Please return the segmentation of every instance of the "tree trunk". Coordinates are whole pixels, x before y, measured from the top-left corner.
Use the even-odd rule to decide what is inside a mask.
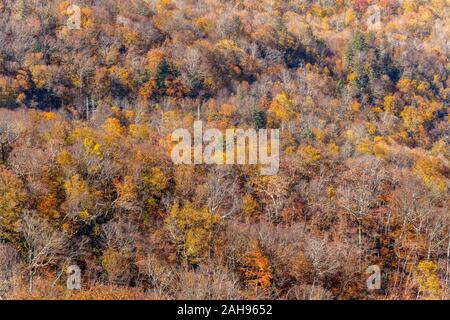
[[[450,255],[450,238],[448,242],[447,253],[446,270],[446,274],[445,281],[446,287],[448,284],[449,276],[449,272],[450,270],[449,271]]]
[[[359,266],[361,271],[363,270],[362,265],[362,223],[361,219],[358,219],[358,239],[359,257]]]
[[[29,275],[29,292],[30,294],[34,291],[33,290],[34,271],[32,270],[30,270]]]

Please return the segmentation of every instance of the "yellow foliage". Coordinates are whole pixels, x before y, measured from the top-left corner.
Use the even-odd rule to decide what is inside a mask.
[[[304,157],[307,162],[313,162],[321,160],[322,156],[320,150],[308,145],[309,146],[304,146],[299,148],[299,154]]]
[[[163,62],[166,57],[166,53],[161,49],[151,49],[147,54],[147,67],[151,74],[154,75],[156,74],[158,66]]]
[[[65,167],[69,167],[73,165],[73,161],[71,153],[66,150],[62,150],[58,155],[56,159],[56,161],[60,166]]]
[[[424,299],[431,300],[437,300],[441,298],[442,290],[441,285],[439,279],[437,275],[437,264],[431,261],[420,261],[417,267],[415,274],[416,281],[419,287],[419,292]]]
[[[412,80],[407,78],[403,78],[398,81],[397,86],[398,90],[403,93],[412,93],[414,89],[416,86],[415,81]]]
[[[144,101],[148,101],[149,99],[155,91],[157,86],[155,80],[150,80],[145,83],[142,86],[139,90],[139,97]],[[155,70],[154,70],[150,72],[156,72],[156,67]]]
[[[416,12],[417,10],[417,4],[415,0],[405,0],[403,4],[403,9],[404,9],[406,13],[412,12]]]
[[[357,76],[356,72],[353,72],[349,74],[348,73],[347,80],[350,82],[356,81],[357,77]]]
[[[92,128],[85,126],[81,126],[83,127],[78,127],[73,130],[69,137],[69,141],[72,143],[76,141],[83,141],[87,138],[91,138],[95,136],[95,132]]]
[[[85,148],[86,153],[90,154],[91,155],[100,156],[102,155],[101,146],[97,143],[90,137],[88,137],[83,140],[83,144]]]
[[[144,124],[131,124],[129,127],[129,134],[132,138],[140,140],[145,140],[149,138],[150,132],[148,126]]]
[[[404,126],[408,131],[413,132],[417,131],[419,126],[422,122],[422,120],[418,113],[417,109],[413,107],[409,106],[408,106],[404,108],[404,109],[400,114],[401,117],[403,121]]]
[[[111,74],[115,76],[121,83],[127,86],[130,86],[131,84],[130,76],[129,72],[126,68],[115,66],[111,66],[108,70],[110,73]]]
[[[2,229],[13,230],[18,226],[20,219],[21,207],[26,199],[26,194],[24,190],[22,181],[18,178],[10,171],[4,169],[0,169],[0,237],[5,236],[1,231]]]
[[[74,175],[68,180],[64,183],[65,190],[68,197],[75,197],[79,195],[80,194],[84,194],[88,193],[88,187],[85,181],[81,180],[80,176],[78,175]]]
[[[48,66],[44,65],[35,65],[30,68],[31,70],[32,78],[37,88],[42,88],[47,84],[49,83],[51,79],[51,75]]]
[[[88,220],[91,216],[90,211],[92,208],[92,194],[89,189],[87,182],[83,180],[77,173],[69,179],[64,182],[64,186],[66,197],[66,206],[70,207],[72,211],[77,209],[79,218],[84,220]]]
[[[414,168],[414,172],[422,179],[426,186],[433,190],[440,192],[444,192],[447,188],[447,183],[445,179],[441,173],[441,163],[437,158],[433,157],[421,157],[416,163]]]
[[[131,29],[126,28],[123,33],[123,40],[125,44],[130,45],[131,45],[139,40],[139,33]]]
[[[220,221],[220,216],[210,213],[207,208],[199,209],[194,208],[191,203],[187,202],[182,208],[177,202],[171,210],[165,221],[165,226],[168,233],[171,237],[175,244],[177,244],[178,252],[189,264],[197,264],[206,259],[213,240],[213,232],[216,225]]]
[[[287,155],[291,155],[295,153],[295,147],[293,146],[289,146],[284,150],[284,154]]]
[[[84,210],[83,210],[79,213],[79,217],[83,220],[88,220],[90,218],[90,214],[88,210],[86,209]]]
[[[251,195],[247,194],[243,196],[243,211],[245,215],[250,217],[256,214],[258,210],[258,205],[254,198]]]
[[[433,157],[423,157],[417,161],[413,171],[420,177],[427,187],[433,190],[440,192],[444,192],[447,188],[447,183],[445,179],[442,175],[440,169],[441,165],[438,159]]]
[[[284,92],[283,92],[279,94],[278,94],[272,102],[270,107],[270,111],[274,113],[276,118],[282,121],[287,121],[292,118],[294,112],[293,110],[294,102],[293,100],[289,98],[288,94]]]
[[[58,10],[61,14],[65,15],[67,14],[66,12],[67,8],[72,4],[68,1],[61,1],[58,5]]]
[[[152,168],[149,175],[144,176],[144,180],[152,187],[152,193],[154,194],[158,194],[167,187],[168,183],[168,179],[167,177],[162,170],[158,167],[153,167],[155,168]]]
[[[382,159],[388,159],[390,153],[389,146],[383,141],[377,141],[377,139],[375,139],[375,143],[373,147],[373,152],[375,155],[376,156]]]
[[[424,106],[423,107],[421,117],[424,121],[428,121],[433,119],[436,113],[436,111],[440,109],[441,107],[441,105],[439,103],[433,102]]]
[[[169,9],[172,4],[172,1],[170,0],[157,0],[156,3],[156,8],[158,13],[159,13],[168,9]]]
[[[170,29],[171,25],[170,23],[173,18],[172,19],[173,13],[173,9],[172,11],[168,5],[167,7],[159,10],[157,10],[157,14],[153,16],[153,22],[156,27],[167,32],[168,32],[172,31]]]
[[[329,199],[330,197],[330,199],[335,197],[336,193],[336,191],[334,187],[332,186],[328,186],[327,189],[327,194]]]
[[[117,183],[115,184],[118,195],[117,201],[117,205],[123,208],[128,209],[133,209],[135,203],[137,198],[137,190],[133,180],[133,177],[129,176],[125,176],[123,182],[121,183]]]
[[[356,18],[356,14],[354,10],[350,8],[350,9],[347,10],[345,14],[345,19],[344,21],[345,25],[352,25],[354,22]]]
[[[360,103],[356,101],[352,101],[350,105],[351,110],[355,111],[356,112],[360,111],[361,107],[361,104]]]
[[[84,28],[88,28],[93,26],[93,22],[92,17],[93,13],[91,8],[89,7],[82,7],[81,10],[82,17],[81,26]]]
[[[361,154],[365,154],[369,155],[373,154],[373,148],[372,141],[368,138],[363,138],[356,146],[356,151]]]
[[[127,120],[131,122],[135,117],[135,112],[132,110],[128,110],[124,111],[124,116]]]
[[[371,123],[367,123],[367,132],[371,135],[375,134],[377,131],[377,126],[375,124]]]
[[[115,138],[119,138],[123,135],[124,131],[125,131],[120,122],[118,119],[110,117],[105,122],[103,126],[103,128],[108,136],[108,137]]]
[[[242,50],[233,40],[227,39],[221,39],[216,45],[216,46],[219,50],[230,51],[242,51]]]
[[[56,114],[52,113],[47,113],[44,119],[47,121],[51,121],[51,124],[49,124],[48,128],[43,134],[43,138],[47,141],[57,141],[61,142],[65,140],[66,135],[68,131],[68,126],[66,122],[64,121],[55,121],[51,120],[55,115],[55,120],[56,118]]]
[[[338,156],[340,152],[340,148],[337,144],[332,142],[333,143],[329,143],[327,147],[329,153],[333,156]]]
[[[313,4],[311,8],[311,11],[315,16],[323,18],[325,16],[326,12],[320,5],[321,4]]]
[[[311,96],[307,96],[305,100],[306,105],[311,107],[314,106],[314,101],[312,97]]]
[[[388,95],[384,97],[384,101],[383,106],[385,111],[390,114],[393,114],[395,110],[396,99],[395,98],[393,95]]]
[[[417,86],[417,90],[420,92],[426,92],[428,89],[429,88],[428,83],[427,83],[424,81],[423,81]]]
[[[49,121],[55,120],[57,118],[57,114],[53,112],[44,112],[42,115],[43,119]]]
[[[209,18],[205,17],[200,17],[196,19],[195,22],[199,28],[205,32],[207,32],[211,31],[214,26],[214,23]]]
[[[311,130],[316,138],[318,140],[322,142],[326,137],[327,134],[325,130],[321,130],[317,128],[312,128]]]

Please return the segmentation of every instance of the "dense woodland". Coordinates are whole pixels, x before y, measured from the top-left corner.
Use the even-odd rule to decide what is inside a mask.
[[[0,299],[446,299],[450,298],[449,123],[449,49],[450,21],[448,0],[277,0],[72,0],[0,0]],[[197,117],[214,128],[280,128],[282,156],[278,175],[262,177],[256,166],[175,166],[170,159],[171,133],[178,128],[190,128]],[[82,271],[82,290],[67,290],[67,267],[78,264]],[[379,291],[366,288],[367,266],[379,265],[383,279]],[[80,7],[81,28],[69,28],[71,3]]]

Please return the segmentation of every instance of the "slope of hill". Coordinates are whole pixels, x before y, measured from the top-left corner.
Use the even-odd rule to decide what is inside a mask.
[[[449,135],[449,0],[377,0],[299,1],[244,0],[17,1],[0,0],[0,298],[128,299],[448,299],[450,286]],[[197,116],[210,128],[281,128],[281,157],[279,174],[262,177],[255,166],[175,166],[170,159],[171,135],[176,128],[191,128]],[[77,264],[82,272],[82,290],[66,290],[67,267]],[[366,284],[368,267],[381,271],[381,287],[372,291]]]

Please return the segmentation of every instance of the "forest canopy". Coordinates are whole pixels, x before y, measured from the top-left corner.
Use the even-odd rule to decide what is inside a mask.
[[[276,0],[72,0],[0,0],[0,299],[448,299],[450,294],[449,127],[449,62],[450,0]],[[195,119],[202,119],[208,128],[280,129],[281,166],[277,175],[263,177],[256,166],[174,165],[170,158],[172,132],[179,128],[192,128]],[[81,269],[81,290],[67,290],[67,269],[74,264]],[[381,269],[381,287],[372,291],[366,286],[367,268],[375,265]]]

